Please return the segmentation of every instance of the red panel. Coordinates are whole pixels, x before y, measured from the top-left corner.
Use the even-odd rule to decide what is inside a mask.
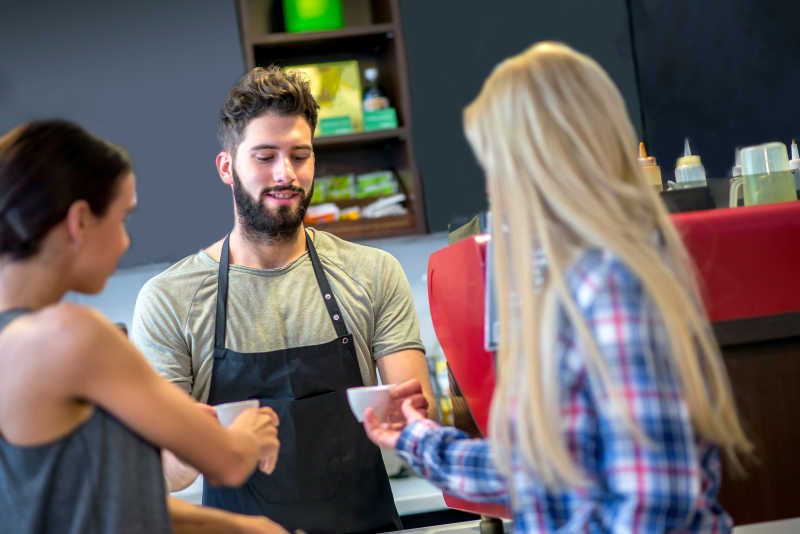
[[[427,280],[431,315],[436,334],[448,363],[475,420],[483,435],[487,435],[490,405],[495,385],[494,354],[484,350],[484,322],[485,254],[486,236],[473,236],[432,254],[429,260]],[[509,509],[499,505],[468,502],[444,493],[444,500],[449,507],[479,514],[507,518],[511,517]]]
[[[488,236],[473,236],[433,253],[429,260],[427,280],[431,315],[436,334],[448,363],[481,432],[487,436],[490,403],[495,384],[494,355],[484,350],[484,328],[485,246]]]
[[[699,271],[701,291],[711,322],[786,313],[800,310],[800,245],[800,202],[789,202],[769,205],[709,210],[676,214],[672,217]]]
[[[511,519],[511,514],[509,508],[505,506],[497,504],[481,503],[477,503],[466,501],[443,492],[444,501],[446,505],[451,508],[477,514],[500,518]]]

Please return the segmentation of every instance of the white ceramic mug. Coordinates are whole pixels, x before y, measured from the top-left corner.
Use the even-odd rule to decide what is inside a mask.
[[[259,407],[259,401],[256,399],[252,399],[242,401],[232,402],[216,405],[214,407],[217,413],[217,416],[222,426],[227,427],[234,421],[239,414],[248,409]]]
[[[381,420],[385,419],[387,410],[390,402],[390,392],[394,385],[380,385],[378,386],[370,386],[352,387],[347,389],[347,397],[351,410],[358,421],[363,423],[364,414],[365,410],[370,407],[374,410],[377,417]]]

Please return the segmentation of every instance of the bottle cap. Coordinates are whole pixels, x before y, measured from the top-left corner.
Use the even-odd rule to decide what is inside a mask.
[[[699,155],[690,155],[688,156],[683,156],[678,158],[676,162],[676,167],[681,167],[702,165],[701,159]]]
[[[798,150],[798,146],[796,140],[793,139],[791,143],[791,158],[789,162],[789,168],[792,170],[800,170],[800,154]]]
[[[652,156],[648,156],[643,142],[639,142],[639,154],[638,161],[641,166],[657,166],[656,158]]]
[[[368,81],[373,82],[377,81],[378,76],[378,72],[377,68],[373,67],[372,67],[365,69],[364,74],[365,79]]]
[[[741,147],[737,147],[735,151],[735,158],[734,165],[731,170],[731,176],[735,178],[742,175],[741,154]]]
[[[695,166],[702,165],[700,155],[692,155],[688,138],[685,138],[684,150],[684,154],[676,160],[676,168],[678,167]]]
[[[786,171],[790,170],[788,159],[787,146],[781,142],[770,142],[743,148],[741,152],[743,175],[758,175]]]

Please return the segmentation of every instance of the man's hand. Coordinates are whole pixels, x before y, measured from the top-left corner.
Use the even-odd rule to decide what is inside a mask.
[[[194,505],[176,498],[169,497],[167,503],[175,534],[290,534],[283,527],[265,517],[237,514],[213,508]]]
[[[404,427],[409,423],[425,418],[419,410],[413,405],[413,398],[406,398],[401,405],[401,410],[402,422],[397,422],[393,423],[380,421],[371,407],[366,409],[364,419],[364,427],[368,438],[380,447],[395,450],[397,441]]]
[[[406,423],[406,419],[402,412],[401,407],[406,399],[410,401],[412,409],[416,409],[422,418],[427,417],[429,404],[424,395],[423,389],[418,379],[409,379],[395,386],[390,392],[390,403],[387,410],[386,421],[393,429],[402,429]]]
[[[258,516],[238,515],[236,518],[237,534],[290,534],[283,527],[263,516]]]

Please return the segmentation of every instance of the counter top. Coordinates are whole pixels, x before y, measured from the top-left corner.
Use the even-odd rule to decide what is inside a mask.
[[[786,520],[766,522],[740,526],[734,528],[733,534],[795,534],[800,531],[800,518],[796,518]],[[480,534],[480,521],[476,520],[445,525],[418,528],[399,531],[394,534]],[[504,521],[504,533],[511,533],[511,523],[508,521]]]
[[[395,532],[394,534],[480,534],[480,520],[469,521],[435,526],[424,527],[404,530]],[[503,520],[504,533],[511,533],[512,529],[511,522],[507,520]],[[752,533],[755,534],[762,534],[760,533]]]
[[[446,509],[441,491],[423,479],[416,477],[389,479],[398,511],[401,516],[434,511]],[[795,534],[800,531],[800,517],[786,520],[764,522],[734,527],[734,534]],[[468,521],[445,525],[417,528],[400,531],[396,534],[480,534],[479,521]],[[186,489],[179,492],[172,493],[172,496],[197,504],[201,504],[202,490],[202,477],[198,477],[196,481]],[[511,532],[511,525],[509,521],[504,521],[504,532]]]

